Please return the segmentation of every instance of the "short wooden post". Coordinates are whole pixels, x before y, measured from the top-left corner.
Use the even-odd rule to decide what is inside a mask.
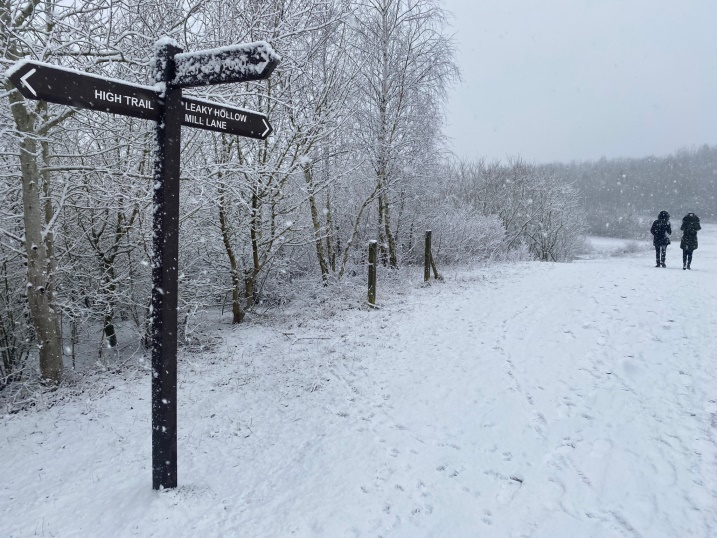
[[[426,230],[425,235],[425,242],[424,265],[424,282],[428,282],[430,280],[431,264],[431,242],[432,230]]]
[[[368,304],[375,307],[376,297],[376,280],[377,258],[377,241],[372,239],[369,243],[368,266]]]

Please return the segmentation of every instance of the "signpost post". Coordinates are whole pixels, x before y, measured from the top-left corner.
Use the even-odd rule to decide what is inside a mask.
[[[177,278],[178,250],[179,189],[182,88],[166,85],[159,109],[160,114],[156,127],[156,140],[153,181],[153,241],[151,314],[152,318],[152,433],[153,489],[177,487],[177,325],[178,283]],[[182,51],[171,43],[156,48],[155,67],[155,81],[162,83],[172,79],[174,66],[173,55]]]
[[[268,78],[281,59],[266,42],[250,43],[184,54],[172,40],[162,39],[155,44],[154,71],[155,86],[143,86],[89,74],[48,64],[23,60],[16,62],[5,74],[25,98],[157,121],[153,184],[153,194],[152,323],[152,472],[154,489],[177,487],[177,342],[179,189],[181,125],[264,140],[273,130],[264,114],[219,104],[196,98],[182,98],[182,88],[224,83],[243,82]]]

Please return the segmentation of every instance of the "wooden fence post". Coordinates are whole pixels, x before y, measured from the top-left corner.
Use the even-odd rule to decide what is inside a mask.
[[[437,268],[434,260],[431,253],[431,265],[433,270],[434,278],[434,279],[439,280],[443,280],[443,277],[440,276],[437,270]]]
[[[368,302],[370,306],[375,306],[376,298],[376,280],[377,258],[377,241],[374,240],[369,241],[368,276]]]

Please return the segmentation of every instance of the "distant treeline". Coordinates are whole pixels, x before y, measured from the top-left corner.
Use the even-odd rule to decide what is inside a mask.
[[[711,221],[717,220],[717,146],[704,145],[697,150],[682,150],[665,157],[657,157],[608,159],[604,158],[594,162],[543,165],[550,171],[570,182],[579,190],[586,213],[587,223],[592,234],[625,237],[639,237],[647,233],[645,226],[662,210],[667,210],[674,220],[691,211],[697,214],[702,220]]]

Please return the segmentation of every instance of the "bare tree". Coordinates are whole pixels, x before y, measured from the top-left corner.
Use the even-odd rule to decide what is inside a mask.
[[[447,87],[458,75],[453,54],[453,44],[445,32],[446,14],[436,0],[364,0],[358,3],[355,22],[359,38],[356,44],[357,54],[366,59],[362,72],[362,97],[357,108],[357,136],[361,148],[368,156],[374,175],[377,189],[379,246],[384,259],[394,268],[398,266],[397,242],[391,220],[395,194],[400,193],[397,184],[410,180],[407,171],[420,173],[420,167],[411,166],[412,159],[418,157],[420,163],[440,159],[441,125],[443,100]]]

